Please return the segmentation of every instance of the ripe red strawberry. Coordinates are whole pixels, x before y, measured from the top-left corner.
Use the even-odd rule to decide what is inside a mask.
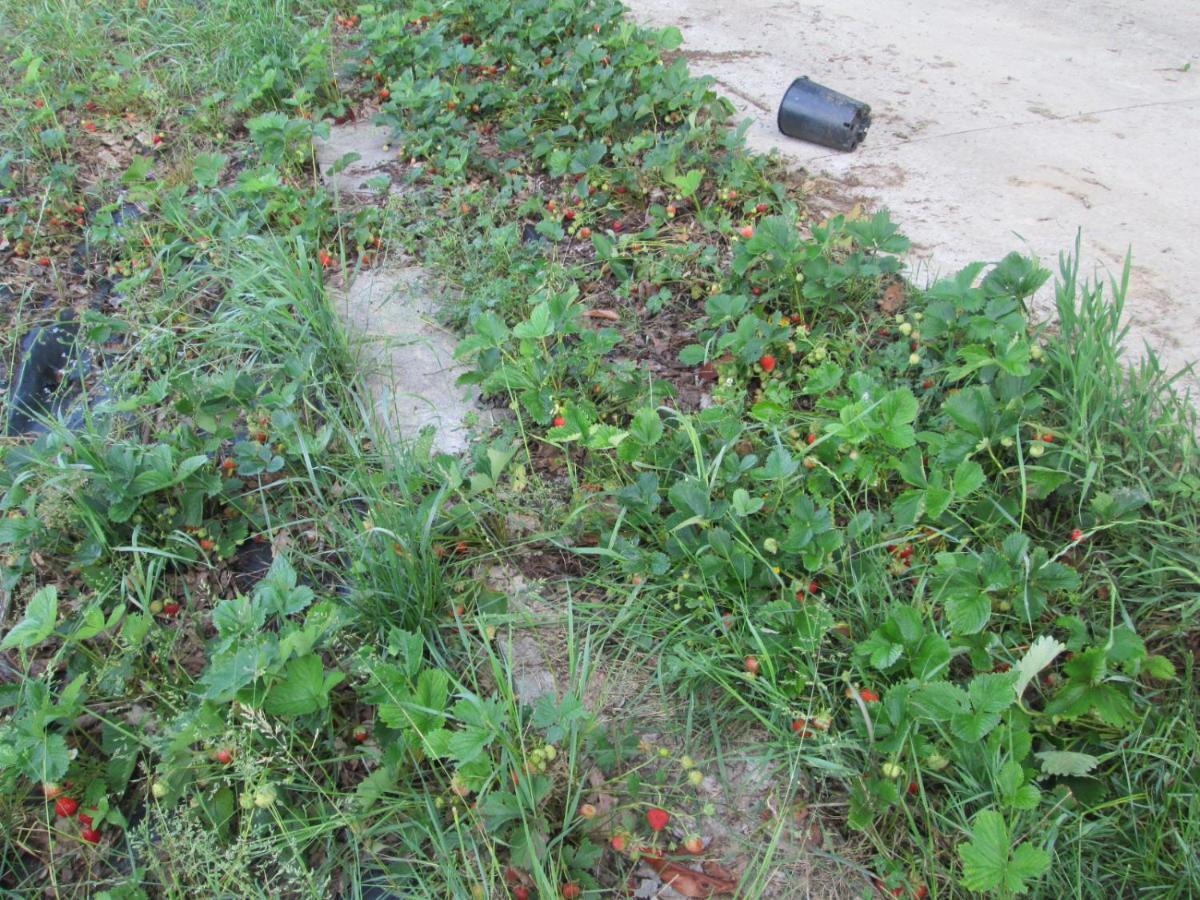
[[[807,586],[807,593],[814,595],[820,592],[820,585],[818,581],[812,579]]]
[[[81,123],[84,130],[90,133],[94,133],[97,129],[96,125],[93,121],[89,120],[85,120]]]
[[[215,752],[214,757],[217,761],[223,765],[227,765],[232,762],[233,758],[232,751],[226,748],[220,748]]]
[[[38,98],[33,101],[33,106],[38,109],[44,108],[45,103],[42,98]]]
[[[321,266],[327,268],[333,265],[334,259],[332,255],[324,250],[319,251],[319,259]]]
[[[863,701],[868,703],[880,701],[880,695],[868,688],[864,688],[859,691],[859,696]]]
[[[77,817],[82,826],[89,827],[92,825],[94,820],[92,815],[87,812],[80,811]],[[93,814],[96,810],[92,810]]]
[[[170,601],[163,604],[163,613],[168,616],[174,616],[178,614],[181,608],[180,604],[174,601]]]
[[[587,239],[591,237],[591,229],[586,226],[579,229],[579,236],[582,238]]]
[[[574,900],[582,896],[582,889],[577,882],[568,882],[563,885],[561,891],[561,895],[564,900]]]
[[[613,231],[617,232],[621,232],[623,230],[624,226],[621,221],[618,220],[613,222],[612,227]]]
[[[573,221],[576,216],[576,212],[571,209],[565,209],[563,215],[564,219],[568,221]]]
[[[528,888],[522,885],[515,886],[512,891],[514,900],[529,900],[530,896],[531,896]]]
[[[366,742],[369,736],[368,730],[364,727],[360,726],[353,731],[352,736],[353,740],[358,743],[362,743]]]
[[[684,841],[683,848],[687,853],[694,854],[700,854],[704,848],[704,841],[698,836],[691,836]]]
[[[760,358],[759,362],[764,371],[768,373],[772,372],[776,368],[777,360],[775,356],[771,354],[765,354]]]
[[[649,826],[656,832],[664,829],[670,820],[670,815],[666,810],[655,807],[648,810],[646,816]]]
[[[925,389],[931,389],[934,385],[934,380],[931,378],[926,378],[922,383],[922,387]]]
[[[70,797],[64,795],[59,797],[56,801],[55,806],[56,815],[63,817],[69,817],[75,814],[79,806],[78,801]]]
[[[763,214],[767,212],[769,208],[766,203],[760,203],[756,205],[756,210],[759,214]]]
[[[748,239],[754,237],[754,230],[753,226],[747,225],[739,228],[739,234],[743,237]]]
[[[760,669],[760,664],[756,656],[750,655],[745,657],[744,662],[744,667],[745,671],[753,675],[757,675]]]
[[[561,427],[565,426],[566,422],[565,417],[561,415],[558,415],[554,417],[552,424],[556,427]]]
[[[908,784],[907,790],[910,795],[915,796],[919,794],[919,785],[914,780]]]
[[[200,548],[206,552],[212,551],[216,546],[215,542],[210,538],[204,538],[199,541]]]
[[[1071,533],[1071,539],[1073,542],[1077,542],[1081,541],[1084,537],[1084,532],[1078,528],[1074,528]]]
[[[810,445],[814,444],[818,438],[817,434],[814,432],[809,432],[806,437],[806,444]]]
[[[1055,440],[1055,436],[1051,433],[1048,432],[1041,435],[1041,440],[1046,443],[1051,443]]]
[[[625,851],[627,844],[627,838],[622,834],[614,834],[609,841],[614,851],[620,853]]]
[[[791,729],[801,737],[809,737],[814,736],[812,732],[807,729],[808,721],[804,718],[794,718],[791,723]]]
[[[390,98],[390,90],[387,88],[382,88],[378,93],[379,99],[385,101]]]
[[[152,144],[156,146],[162,144],[165,138],[164,134],[161,132],[157,132],[152,138]]]
[[[38,265],[44,267],[50,267],[51,261],[48,257],[42,256],[37,261]]]
[[[93,844],[95,844],[99,842],[102,836],[100,830],[89,826],[82,829],[80,834],[83,840]]]

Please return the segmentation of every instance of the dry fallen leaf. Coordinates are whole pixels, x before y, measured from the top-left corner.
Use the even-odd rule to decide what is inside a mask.
[[[737,885],[733,879],[717,877],[690,869],[678,863],[657,858],[645,857],[643,861],[657,872],[663,883],[686,897],[695,898],[707,898],[719,895],[731,895],[735,892]]]
[[[592,802],[596,809],[599,817],[606,818],[617,805],[617,798],[613,795],[602,790],[607,781],[600,770],[593,766],[588,774],[588,781],[594,792]]]
[[[904,285],[902,281],[897,280],[887,287],[879,301],[879,306],[882,312],[889,315],[893,315],[903,308],[906,300]]]
[[[706,874],[714,878],[732,881],[737,881],[732,872],[726,867],[714,860],[707,860],[702,863],[702,868]]]

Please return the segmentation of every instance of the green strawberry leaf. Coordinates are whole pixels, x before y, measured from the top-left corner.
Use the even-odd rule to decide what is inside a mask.
[[[958,851],[963,863],[962,885],[971,891],[1023,894],[1029,890],[1028,882],[1038,877],[1048,868],[1050,860],[1046,852],[1026,842],[1012,848],[1009,831],[1002,816],[994,810],[983,810],[974,819],[971,842],[959,845]]]
[[[966,635],[978,633],[985,627],[990,618],[991,610],[991,599],[987,594],[980,592],[957,594],[946,601],[945,606],[948,621],[955,635]]]
[[[274,716],[287,717],[306,715],[327,707],[329,703],[329,694],[333,687],[344,678],[344,673],[337,671],[326,674],[321,658],[314,653],[291,660],[285,668],[282,679],[273,685],[267,695],[264,705],[265,711]]]
[[[457,760],[460,765],[464,765],[478,758],[493,739],[493,732],[487,729],[470,726],[454,732],[450,736],[447,748],[449,754]]]
[[[1055,776],[1068,776],[1081,777],[1090,773],[1099,763],[1099,759],[1089,754],[1064,751],[1045,751],[1034,754],[1040,763],[1043,774]]]
[[[968,694],[960,688],[945,681],[938,681],[921,687],[910,696],[909,703],[913,713],[919,717],[941,722],[947,721],[968,710]]]
[[[36,592],[27,604],[24,617],[9,632],[0,643],[0,650],[5,650],[15,646],[24,649],[34,646],[47,638],[53,631],[57,617],[58,600],[56,586],[47,585]]]

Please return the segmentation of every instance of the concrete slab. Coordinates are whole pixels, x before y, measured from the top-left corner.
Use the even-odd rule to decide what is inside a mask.
[[[1200,358],[1200,300],[1194,284],[1200,269],[1200,142],[1200,4],[1171,0],[1066,0],[1062,2],[958,0],[827,0],[780,3],[769,0],[627,0],[637,20],[658,26],[675,25],[682,30],[693,71],[716,76],[719,89],[753,120],[748,142],[759,151],[778,147],[791,162],[831,176],[874,205],[887,206],[914,242],[913,265],[927,274],[947,273],[975,259],[996,260],[1012,249],[1032,250],[1054,269],[1058,253],[1073,247],[1077,229],[1083,228],[1083,271],[1119,274],[1126,248],[1132,244],[1134,265],[1127,314],[1133,328],[1128,352],[1137,353],[1146,340],[1172,370]],[[845,155],[787,138],[775,129],[776,108],[791,79],[803,74],[872,105],[875,123],[859,150]]]
[[[437,429],[432,443],[435,452],[458,453],[467,448],[470,423],[488,414],[477,406],[477,393],[455,383],[465,368],[452,357],[458,339],[435,322],[433,301],[422,285],[425,273],[418,267],[394,266],[362,271],[355,276],[348,289],[335,295],[334,303],[346,327],[373,402],[379,428],[392,439],[415,439],[426,426]]]
[[[328,140],[318,139],[314,141],[317,160],[323,179],[339,195],[351,199],[376,194],[365,185],[369,179],[385,172],[386,167],[396,161],[396,152],[391,143],[391,129],[363,120],[342,125],[332,126]],[[341,171],[334,172],[337,163],[349,153],[357,154],[360,158],[346,165]]]

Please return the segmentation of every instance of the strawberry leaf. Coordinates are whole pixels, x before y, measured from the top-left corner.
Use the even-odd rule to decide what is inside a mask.
[[[265,710],[271,715],[283,717],[306,715],[327,707],[329,703],[329,691],[344,678],[344,673],[336,671],[326,674],[320,657],[314,653],[290,661],[285,668],[283,678],[271,687],[264,704]]]
[[[994,810],[984,810],[977,815],[973,824],[971,842],[959,846],[958,851],[963,863],[962,885],[972,891],[1024,894],[1029,890],[1027,883],[1039,876],[1048,868],[1050,860],[1046,852],[1026,842],[1012,849],[1008,827],[1002,816]]]
[[[24,649],[34,646],[47,638],[53,631],[57,616],[57,589],[51,584],[37,591],[26,606],[25,616],[9,632],[0,644],[0,650],[5,650],[15,646]]]
[[[1013,670],[1018,674],[1013,688],[1018,699],[1022,697],[1030,682],[1060,654],[1067,649],[1066,645],[1047,635],[1041,635],[1034,641]]]
[[[1040,763],[1043,774],[1057,776],[1068,776],[1079,777],[1087,775],[1099,764],[1099,760],[1090,754],[1062,751],[1045,751],[1034,754]]]

